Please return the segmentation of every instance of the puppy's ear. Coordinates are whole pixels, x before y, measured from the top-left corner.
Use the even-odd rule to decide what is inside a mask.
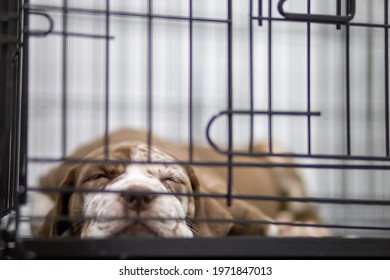
[[[56,197],[54,206],[48,214],[44,223],[40,231],[40,235],[43,236],[55,237],[63,235],[66,231],[70,229],[72,224],[70,220],[66,220],[66,218],[69,218],[69,206],[70,198],[72,195],[72,191],[75,187],[76,180],[75,179],[75,167],[68,172],[65,178],[60,185],[57,196]]]
[[[209,197],[199,197],[195,196],[195,199],[191,197],[194,205],[195,205],[194,214],[195,221],[194,223],[197,230],[197,236],[226,236],[230,232],[233,227],[233,223],[229,222],[233,217],[227,209],[227,207],[223,205],[224,200],[218,201],[217,199]],[[187,172],[190,178],[193,193],[195,194],[199,193],[204,194],[209,193],[202,188],[196,175],[194,170],[191,167],[187,166]],[[217,219],[224,222],[209,222],[208,219]]]
[[[234,218],[224,205],[223,207],[224,200],[221,200],[220,202],[213,198],[197,198],[197,206],[195,212],[195,218],[203,220],[195,222],[195,225],[198,230],[198,236],[225,236],[229,234],[233,227],[233,223],[229,221]],[[216,219],[221,220],[218,222],[210,222],[206,220]]]

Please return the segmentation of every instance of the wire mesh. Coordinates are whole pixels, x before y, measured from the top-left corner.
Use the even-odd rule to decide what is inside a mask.
[[[64,163],[160,164],[202,166],[226,168],[226,194],[211,196],[223,200],[229,205],[236,200],[251,200],[312,203],[318,206],[325,221],[322,225],[247,220],[207,220],[214,223],[262,223],[330,228],[335,235],[387,237],[390,227],[387,219],[390,202],[387,186],[389,163],[389,75],[388,0],[367,2],[357,0],[316,2],[308,0],[250,1],[237,3],[231,0],[217,1],[135,1],[129,4],[114,0],[77,2],[64,0],[55,2],[24,1],[25,31],[23,66],[23,95],[30,98],[23,101],[22,116],[21,143],[21,166],[26,170],[19,184],[26,187],[22,192],[22,199],[29,192],[53,193],[52,186],[37,186],[37,178],[55,164]],[[242,168],[299,168],[306,177],[310,197],[291,197],[246,195],[233,195],[233,169]],[[147,134],[146,144],[151,148],[155,134],[188,145],[188,156],[185,160],[168,162],[153,161],[149,150],[147,162],[116,161],[109,158],[110,146],[109,133],[122,126],[143,128]],[[95,160],[73,157],[70,152],[84,142],[103,135],[104,160]],[[195,158],[194,147],[198,142],[207,145],[223,156],[225,161],[200,161]],[[35,220],[44,220],[45,216],[33,216],[24,210],[15,217],[21,226]],[[251,160],[266,157],[295,160],[290,162],[279,161],[260,163]],[[260,138],[268,143],[267,151],[255,151],[254,146]],[[181,196],[210,196],[202,193],[173,194]],[[278,143],[290,152],[279,152]],[[234,161],[238,157],[247,157],[246,161]],[[75,192],[92,192],[81,188]],[[59,221],[71,218],[59,216]],[[123,219],[123,217],[106,217],[110,219]]]

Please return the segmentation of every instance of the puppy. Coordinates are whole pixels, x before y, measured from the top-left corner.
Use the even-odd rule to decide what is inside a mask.
[[[320,223],[320,219],[314,207],[306,203],[234,199],[231,206],[227,206],[225,197],[227,190],[227,169],[222,163],[219,167],[180,165],[176,163],[189,161],[189,148],[156,138],[152,138],[152,144],[149,151],[146,132],[129,129],[123,129],[110,134],[108,152],[110,162],[102,162],[105,158],[105,151],[102,138],[79,148],[71,157],[85,159],[85,163],[73,164],[62,164],[49,172],[40,179],[40,186],[58,188],[58,195],[48,194],[54,204],[43,225],[35,225],[33,232],[41,236],[50,237],[67,235],[88,238],[120,236],[146,236],[179,237],[242,235],[289,236],[327,236],[329,232],[320,228],[276,226],[271,223],[276,220],[287,222],[298,221],[312,223]],[[233,194],[242,195],[287,196],[302,197],[306,195],[301,177],[294,169],[286,168],[233,167]],[[193,152],[193,162],[226,163],[226,156],[204,147],[195,146]],[[270,158],[253,159],[245,157],[235,157],[234,162],[273,162]],[[260,144],[255,147],[255,151],[266,151],[266,146]],[[253,224],[248,221],[258,221]]]

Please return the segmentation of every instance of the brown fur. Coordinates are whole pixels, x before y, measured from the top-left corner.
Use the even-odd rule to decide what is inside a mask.
[[[274,201],[248,200],[233,200],[232,207],[227,207],[225,199],[209,198],[196,198],[195,203],[195,217],[202,218],[258,220],[269,220],[278,219],[278,215],[287,211],[291,220],[320,222],[320,218],[312,205],[304,203],[282,203]],[[306,195],[302,179],[294,168],[273,168],[233,167],[233,193],[246,195],[283,196],[295,195],[302,196]],[[192,167],[186,166],[187,174],[191,179],[192,191],[203,193],[226,194],[227,180],[227,167],[202,167],[198,166]],[[229,234],[264,234],[269,225],[255,224],[209,223],[200,222],[196,224],[199,236],[223,236]],[[50,171],[40,179],[40,186],[57,188],[60,186],[64,188],[77,182],[80,178],[81,167],[74,164],[62,164]],[[188,161],[189,154],[188,147],[156,138],[152,138],[152,145],[182,161]],[[110,134],[110,145],[124,141],[140,141],[146,143],[147,139],[147,133],[131,129],[123,129]],[[194,146],[194,161],[226,162],[226,156],[219,154],[212,150],[201,146]],[[64,196],[51,195],[56,201],[56,206],[47,217],[56,214],[68,215],[68,207],[80,207],[81,199],[79,195],[69,203],[64,203]],[[55,223],[49,218],[41,230],[41,234],[45,236],[53,236],[61,233],[70,226],[63,222]],[[83,158],[98,148],[103,146],[103,139],[98,139],[79,148],[73,153],[72,158]],[[234,162],[271,162],[275,160],[268,158],[261,158],[235,157]],[[256,151],[266,152],[268,147],[259,144],[255,147]],[[293,186],[294,190],[290,192],[289,186]],[[288,162],[288,159],[281,159],[282,162]]]

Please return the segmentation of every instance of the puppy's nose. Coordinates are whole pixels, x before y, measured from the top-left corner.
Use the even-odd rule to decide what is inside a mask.
[[[156,195],[152,193],[150,193],[150,190],[143,188],[133,188],[132,187],[131,192],[125,192],[122,194],[126,202],[128,208],[137,212],[145,210],[149,207],[151,203],[156,197]]]

